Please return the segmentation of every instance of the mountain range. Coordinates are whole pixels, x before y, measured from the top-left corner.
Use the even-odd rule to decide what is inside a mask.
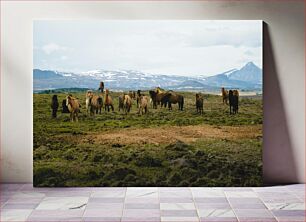
[[[249,62],[240,69],[233,69],[222,73],[207,77],[205,76],[184,76],[160,74],[151,74],[133,70],[119,70],[115,71],[103,70],[96,70],[79,73],[34,69],[33,71],[34,91],[65,88],[82,88],[97,89],[100,81],[104,82],[106,88],[109,88],[113,90],[126,90],[149,89],[154,88],[158,86],[162,88],[167,89],[186,91],[219,91],[220,87],[231,88],[235,88],[248,91],[262,91],[262,70],[252,62]]]

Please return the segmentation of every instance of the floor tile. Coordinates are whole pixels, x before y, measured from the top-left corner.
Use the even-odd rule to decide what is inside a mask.
[[[75,196],[77,197],[48,197],[44,198],[40,204],[38,205],[36,209],[39,210],[62,210],[85,209],[85,207],[88,201],[88,197],[79,197]]]
[[[272,210],[272,213],[277,217],[304,217],[305,219],[305,210]]]
[[[258,198],[229,198],[229,202],[232,208],[235,209],[254,209],[252,210],[259,209],[266,210],[267,208],[265,204]]]
[[[1,209],[1,221],[5,222],[10,221],[25,221],[32,212],[32,210],[28,209]]]
[[[160,203],[193,203],[193,199],[191,198],[183,197],[179,198],[169,197],[160,197]]]
[[[159,222],[161,221],[160,217],[123,217],[121,220],[121,222]]]
[[[140,198],[127,198],[125,199],[125,203],[144,203],[142,204],[151,203],[158,204],[159,202],[158,198],[148,198],[142,197]]]
[[[160,208],[160,204],[156,203],[126,203],[124,206],[125,209],[158,209]]]
[[[167,190],[163,191],[160,191],[159,193],[160,197],[169,197],[180,198],[178,197],[182,198],[186,197],[188,198],[192,198],[192,194],[190,190],[180,190],[182,191],[177,190],[169,191],[171,190]]]
[[[79,222],[83,220],[83,218],[81,217],[72,217],[74,216],[70,217],[69,216],[57,217],[31,217],[31,216],[26,220],[29,222],[35,221],[36,222]]]
[[[305,203],[266,203],[267,208],[270,210],[305,210]]]
[[[96,191],[91,194],[91,197],[99,197],[114,198],[112,197],[119,198],[124,198],[125,196],[126,191],[122,189],[117,189],[119,190],[108,191],[110,190]]]
[[[195,210],[161,210],[161,216],[164,217],[197,217],[197,211]]]
[[[90,197],[92,198],[89,198],[88,202],[91,203],[122,203],[124,202],[124,198],[96,198]]]
[[[42,197],[40,198],[11,198],[5,203],[16,204],[39,204],[44,198]]]
[[[143,198],[141,197],[150,198],[158,198],[158,190],[157,188],[153,188],[149,187],[151,188],[127,188],[126,194],[126,198]]]
[[[238,219],[243,218],[249,218],[247,217],[254,218],[273,218],[273,216],[269,210],[265,209],[234,209],[235,214],[237,215]]]
[[[300,218],[296,217],[278,217],[277,220],[279,222],[305,222],[306,220],[304,217],[298,217]]]
[[[256,199],[257,195],[255,192],[249,191],[225,191],[225,193],[226,197],[231,198],[236,198],[234,197],[239,198],[239,197],[246,198],[255,197]]]
[[[239,218],[239,222],[276,222],[278,221],[274,218],[264,218],[248,217],[241,217],[243,218]]]
[[[250,197],[244,198],[237,198],[229,197],[228,200],[230,204],[259,204],[264,203],[260,200],[262,199],[256,198],[251,198],[253,197],[249,198]]]
[[[35,209],[38,205],[38,203],[34,204],[30,203],[26,204],[15,203],[9,204],[11,203],[9,203],[5,204],[2,208],[3,209]]]
[[[153,218],[160,217],[160,210],[158,209],[124,209],[123,213],[123,217],[130,218]]]
[[[285,186],[271,186],[267,187],[256,187],[252,189],[256,192],[271,192],[286,193],[289,191],[287,187]]]
[[[35,192],[17,191],[19,192],[14,192],[14,193],[11,198],[14,199],[30,198],[42,198],[46,196],[45,193]]]
[[[45,193],[47,197],[70,197],[79,196],[86,197],[90,197],[91,193],[91,191],[49,191]]]
[[[220,189],[206,188],[191,188],[192,193],[195,198],[198,197],[225,197],[224,191]]]
[[[29,220],[33,220],[38,221],[38,218],[44,218],[48,219],[52,221],[52,219],[57,220],[65,219],[65,218],[69,219],[73,219],[82,217],[84,212],[84,210],[33,210],[31,214],[28,219]]]
[[[197,203],[195,204],[197,209],[230,209],[231,207],[229,203],[225,202],[223,203]]]
[[[90,202],[88,203],[87,204],[86,209],[123,209],[124,204],[122,203],[98,203],[100,202],[94,203]]]
[[[238,222],[237,218],[235,217],[201,217],[200,220],[202,222]]]
[[[231,217],[231,218],[235,217],[235,215],[232,209],[199,209],[198,212],[199,216],[204,218],[211,217]]]
[[[83,217],[83,220],[81,221],[86,222],[119,222],[121,221],[121,217]]]
[[[160,203],[160,209],[163,210],[195,210],[196,208],[194,203]]]
[[[84,213],[84,217],[103,217],[107,218],[112,217],[121,217],[122,215],[123,210],[121,209],[86,209]]]
[[[161,217],[161,222],[199,222],[199,218],[197,217]]]
[[[228,200],[224,197],[211,197],[207,198],[203,197],[205,198],[201,197],[195,197],[194,200],[196,203],[228,203]]]

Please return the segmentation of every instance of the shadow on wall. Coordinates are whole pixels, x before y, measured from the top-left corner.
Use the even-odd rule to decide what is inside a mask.
[[[268,185],[290,183],[295,183],[298,181],[295,160],[293,155],[292,144],[289,132],[285,109],[279,81],[278,78],[278,74],[274,58],[273,47],[270,36],[268,23],[263,23],[263,61],[264,73],[263,77],[264,103],[264,121],[263,132],[264,136],[263,145],[263,169],[264,183]]]

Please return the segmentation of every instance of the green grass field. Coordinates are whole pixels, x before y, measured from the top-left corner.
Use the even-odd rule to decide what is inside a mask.
[[[61,114],[61,102],[66,97],[66,93],[57,93],[60,105],[57,118],[52,120],[50,106],[52,94],[33,94],[34,122],[34,186],[41,186],[258,186],[262,185],[262,124],[263,118],[262,97],[240,97],[239,115],[230,115],[228,106],[222,104],[221,96],[211,95],[205,95],[203,115],[196,114],[195,105],[195,93],[187,92],[183,93],[185,98],[184,111],[178,111],[177,105],[173,105],[172,112],[165,108],[149,109],[149,113],[141,116],[137,114],[136,101],[134,101],[131,113],[126,115],[118,111],[118,97],[119,93],[111,92],[115,107],[115,112],[107,112],[103,110],[101,115],[92,116],[86,115],[85,104],[85,91],[72,93],[75,97],[79,98],[82,106],[78,122],[70,122],[69,114]]]

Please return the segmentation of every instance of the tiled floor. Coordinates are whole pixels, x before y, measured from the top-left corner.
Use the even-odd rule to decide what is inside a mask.
[[[1,184],[1,221],[94,221],[108,221],[112,222],[121,221],[128,221],[132,222],[141,221],[184,221],[188,222],[199,221],[212,221],[269,222],[277,221],[286,222],[305,221],[305,185],[297,185],[257,188],[33,188],[31,184]]]

